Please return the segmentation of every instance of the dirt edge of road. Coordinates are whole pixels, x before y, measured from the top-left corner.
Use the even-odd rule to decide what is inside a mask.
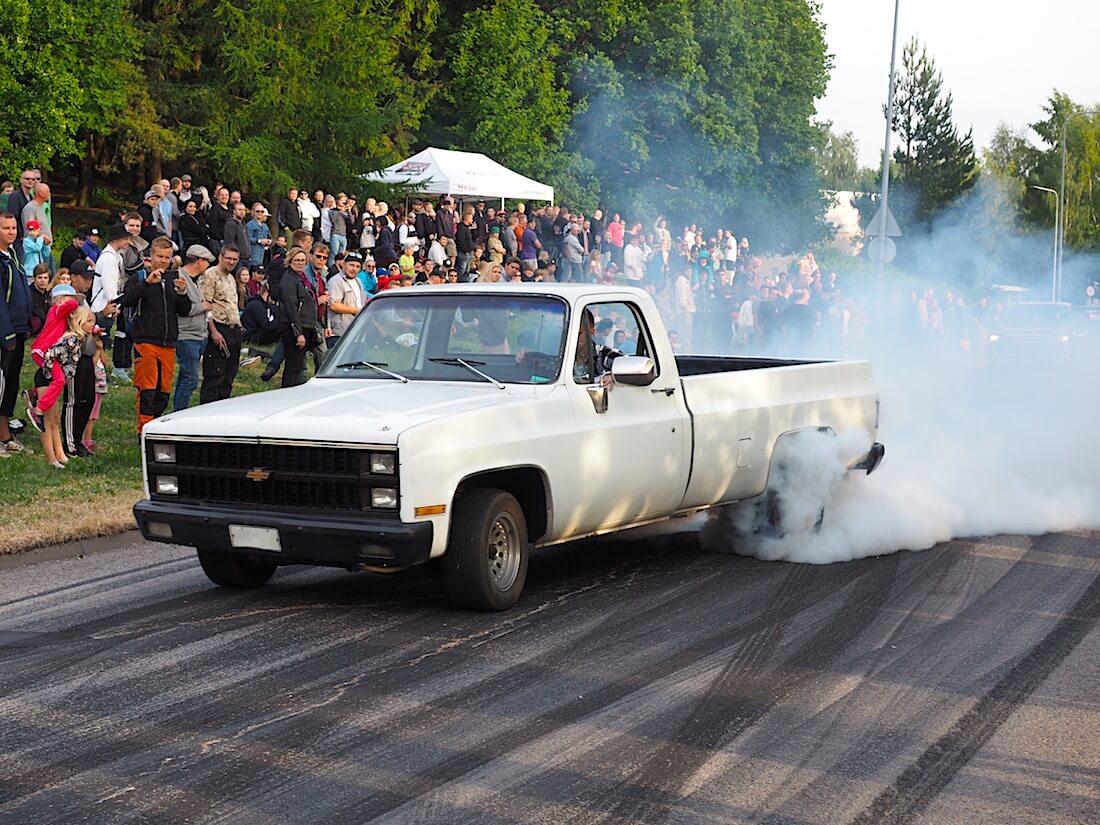
[[[127,527],[111,534],[91,537],[55,544],[29,547],[2,554],[0,554],[0,571],[43,562],[74,559],[101,552],[115,550],[144,541],[140,531],[131,527]]]

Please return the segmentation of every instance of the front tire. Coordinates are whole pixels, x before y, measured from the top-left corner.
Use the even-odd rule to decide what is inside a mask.
[[[495,611],[507,610],[516,604],[523,590],[528,567],[528,538],[526,520],[522,510],[513,495],[499,490],[477,489],[464,494],[458,502],[447,549],[443,557],[445,585],[452,602],[459,606],[480,610]]]
[[[219,586],[240,589],[256,588],[265,584],[275,572],[277,565],[230,553],[199,549],[197,553],[200,564],[204,572],[211,581]]]

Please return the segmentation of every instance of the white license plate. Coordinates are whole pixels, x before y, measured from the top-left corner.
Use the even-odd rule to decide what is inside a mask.
[[[244,548],[265,550],[277,552],[281,552],[281,543],[279,533],[276,528],[259,527],[243,525],[236,525],[230,524],[229,529],[230,545],[236,548]]]

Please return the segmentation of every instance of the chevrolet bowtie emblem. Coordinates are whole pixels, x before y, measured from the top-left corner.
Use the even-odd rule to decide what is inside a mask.
[[[250,480],[256,482],[266,481],[271,475],[271,470],[258,467],[251,470],[245,474],[245,477]]]

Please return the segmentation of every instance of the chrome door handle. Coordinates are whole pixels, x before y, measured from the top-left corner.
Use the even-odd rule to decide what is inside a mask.
[[[668,387],[660,388],[655,388],[651,389],[651,393],[657,394],[662,393],[668,397],[674,394],[677,389],[673,386]]]

